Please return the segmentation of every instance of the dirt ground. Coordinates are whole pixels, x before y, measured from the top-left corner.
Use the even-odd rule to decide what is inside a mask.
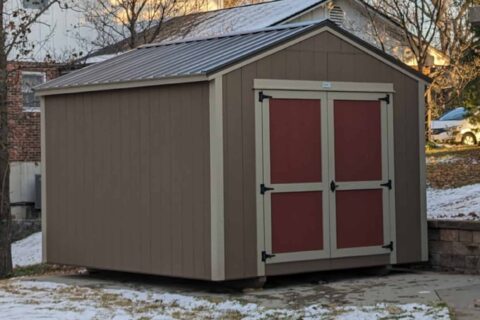
[[[453,146],[436,149],[431,149],[427,151],[427,182],[429,187],[437,189],[442,189],[457,188],[469,185],[480,183],[480,147]]]

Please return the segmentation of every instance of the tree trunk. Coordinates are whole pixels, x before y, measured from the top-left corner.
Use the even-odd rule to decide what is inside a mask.
[[[0,5],[0,278],[4,278],[11,274],[12,270],[11,241],[11,224],[12,220],[11,216],[9,198],[9,139],[8,116],[8,81],[7,60],[5,44],[4,19],[4,1]]]

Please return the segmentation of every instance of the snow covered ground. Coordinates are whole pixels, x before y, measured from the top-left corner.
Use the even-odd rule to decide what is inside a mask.
[[[12,244],[12,258],[14,267],[20,267],[38,264],[42,263],[42,233],[40,232],[35,234],[34,234],[25,239],[16,242]]]
[[[429,188],[427,191],[427,210],[429,219],[440,219],[467,220],[480,221],[480,184],[471,185],[454,189],[435,189]]]
[[[384,318],[433,320],[450,319],[448,309],[442,306],[431,306],[420,304],[379,304],[367,307],[355,307],[312,305],[298,309],[270,309],[251,303],[244,303],[233,300],[224,300],[193,297],[179,294],[157,293],[151,291],[130,289],[126,290],[84,287],[40,281],[9,280],[0,283],[0,314],[3,319],[17,320],[46,319],[113,319],[117,320],[130,319],[308,319],[331,319],[348,320],[377,319]]]

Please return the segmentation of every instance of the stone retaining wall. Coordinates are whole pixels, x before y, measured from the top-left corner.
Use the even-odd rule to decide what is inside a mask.
[[[480,222],[456,221],[429,221],[429,245],[430,263],[433,268],[441,270],[453,271],[467,273],[480,273]]]

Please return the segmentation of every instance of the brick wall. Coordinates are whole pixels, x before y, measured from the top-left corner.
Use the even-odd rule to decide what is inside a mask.
[[[53,79],[59,75],[58,67],[41,63],[10,63],[8,67],[9,72],[8,112],[10,135],[9,141],[10,159],[11,162],[40,162],[41,157],[40,116],[40,112],[24,112],[23,105],[23,100],[21,86],[21,77],[22,71],[41,72],[45,72],[47,80]]]
[[[454,221],[429,221],[429,240],[430,262],[431,266],[437,269],[442,270],[454,271],[468,273],[480,273],[480,222]]]

